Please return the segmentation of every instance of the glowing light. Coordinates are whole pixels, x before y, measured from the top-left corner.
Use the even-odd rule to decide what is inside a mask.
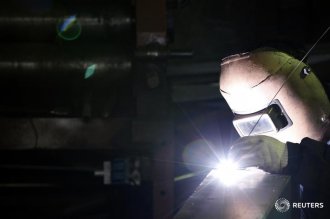
[[[94,73],[96,68],[96,64],[94,64],[89,66],[88,66],[85,72],[84,79],[87,79],[93,76]]]
[[[185,146],[185,148],[182,154],[182,159],[185,165],[191,172],[195,172],[204,171],[209,168],[212,167],[216,166],[213,164],[218,163],[218,159],[214,152],[212,151],[210,145],[212,144],[203,139],[196,139]]]
[[[239,165],[236,163],[230,160],[222,160],[217,167],[215,171],[216,174],[221,183],[227,186],[231,186],[235,184],[244,176],[243,172],[245,171],[240,169],[239,170]]]
[[[59,22],[57,26],[57,30],[58,36],[65,40],[74,40],[78,38],[81,33],[81,27],[77,19],[76,15],[72,15],[70,16],[65,18],[59,21]]]
[[[61,32],[66,31],[71,27],[69,26],[72,26],[76,20],[76,15],[73,15],[65,19],[60,28],[60,30]]]
[[[262,170],[255,167],[249,167],[244,169],[240,168],[238,163],[228,159],[225,159],[220,162],[216,168],[212,170],[211,174],[218,179],[221,183],[222,184],[229,187],[232,186],[237,186],[241,188],[246,187],[254,187],[261,181],[265,174],[269,174]]]

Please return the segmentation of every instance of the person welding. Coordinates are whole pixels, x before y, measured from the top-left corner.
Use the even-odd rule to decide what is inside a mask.
[[[234,55],[223,59],[221,64],[220,91],[234,114],[233,125],[241,137],[233,144],[228,153],[228,157],[238,162],[241,167],[257,167],[271,173],[278,174],[287,174],[292,176],[292,180],[302,192],[301,202],[324,202],[324,209],[304,209],[304,218],[324,218],[330,211],[330,149],[327,144],[330,139],[329,130],[330,108],[329,100],[322,85],[310,67],[294,57],[284,52],[269,48],[261,48],[248,53]]]

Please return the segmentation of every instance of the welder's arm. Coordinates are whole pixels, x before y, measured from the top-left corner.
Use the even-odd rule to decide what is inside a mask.
[[[288,142],[285,144],[271,137],[259,135],[260,136],[250,136],[239,139],[232,147],[229,152],[228,156],[236,161],[244,167],[256,166],[270,173],[279,173],[291,175],[294,183],[302,185],[303,191],[303,196],[301,201],[306,202],[324,203],[324,209],[304,209],[305,218],[327,218],[330,213],[330,146],[323,143],[305,137],[300,144],[292,143]]]
[[[312,202],[317,203],[323,203],[324,208],[320,209],[305,209],[305,218],[327,218],[330,214],[330,191],[329,187],[330,179],[330,150],[328,145],[305,137],[300,144],[296,144],[287,142],[288,156],[288,166],[282,171],[291,175],[294,182],[301,185],[303,190],[302,201],[306,203]]]
[[[279,173],[287,166],[288,160],[288,156],[286,144],[281,142],[274,138],[268,136],[260,135],[250,136],[243,137],[239,139],[233,144],[228,153],[228,157],[235,162],[237,162],[241,169],[242,168],[251,167],[255,166],[268,172],[273,173]]]
[[[288,156],[288,163],[287,167],[282,171],[291,175],[295,181],[303,186],[305,190],[309,191],[315,198],[318,202],[325,201],[330,199],[330,191],[329,187],[330,179],[330,151],[329,146],[321,142],[316,141],[308,138],[304,138],[299,145],[298,144],[287,142]],[[327,207],[330,209],[330,202]]]
[[[228,157],[233,160],[243,167],[257,166],[259,168],[271,173],[280,173],[292,175],[297,182],[298,183],[309,189],[317,189],[324,184],[330,184],[330,146],[320,142],[307,138],[303,139],[300,144],[292,143],[288,142],[285,144],[269,136],[258,135],[256,136],[249,136],[238,139],[233,145],[229,151]],[[328,190],[330,195],[330,185]]]

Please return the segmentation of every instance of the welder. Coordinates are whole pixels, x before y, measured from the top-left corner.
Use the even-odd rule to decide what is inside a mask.
[[[330,139],[329,131],[330,109],[329,100],[323,87],[310,66],[285,52],[270,48],[262,48],[246,53],[233,55],[223,59],[221,64],[220,91],[234,114],[233,125],[241,137],[232,146],[229,151],[228,156],[243,167],[257,167],[270,173],[291,175],[292,181],[300,189],[301,195],[297,201],[308,202],[324,203],[324,207],[320,209],[305,209],[303,213],[304,218],[323,218],[330,210],[330,149],[327,144]]]

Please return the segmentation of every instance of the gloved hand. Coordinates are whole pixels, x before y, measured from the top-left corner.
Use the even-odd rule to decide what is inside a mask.
[[[233,145],[230,149],[228,154],[228,158],[238,163],[241,168],[256,166],[268,172],[273,173],[279,173],[283,168],[287,166],[288,160],[288,155],[287,148],[286,144],[281,142],[274,138],[268,136],[260,135],[250,136],[243,137],[239,139]]]

